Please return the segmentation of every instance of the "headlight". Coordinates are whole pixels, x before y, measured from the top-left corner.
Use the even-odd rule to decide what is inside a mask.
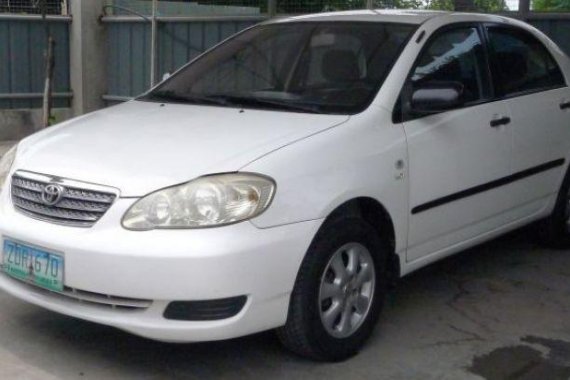
[[[0,193],[3,188],[16,156],[17,146],[13,146],[6,154],[4,154],[0,160]]]
[[[260,214],[269,206],[275,192],[275,184],[273,180],[261,175],[242,173],[225,174],[202,177],[187,183],[158,191],[147,196],[136,202],[127,212],[123,218],[122,225],[126,228],[132,230],[199,228],[226,225],[250,219]]]

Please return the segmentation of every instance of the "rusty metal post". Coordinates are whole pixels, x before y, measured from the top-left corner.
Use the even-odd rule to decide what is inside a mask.
[[[268,12],[268,16],[271,17],[271,18],[276,16],[277,12],[277,0],[267,0]]]
[[[157,49],[157,41],[158,35],[157,26],[157,20],[158,0],[152,0],[152,6],[151,29],[151,51],[150,74],[150,84],[152,88],[156,84],[157,66],[157,58],[158,54]]]

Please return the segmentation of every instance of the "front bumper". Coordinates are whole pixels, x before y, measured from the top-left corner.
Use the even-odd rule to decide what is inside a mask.
[[[134,203],[135,199],[118,199],[98,223],[91,228],[66,227],[35,220],[15,212],[5,191],[0,204],[0,235],[62,253],[65,258],[65,286],[101,295],[153,301],[147,309],[126,310],[77,301],[33,287],[0,273],[0,288],[21,299],[60,313],[119,328],[141,336],[163,341],[184,342],[218,340],[237,337],[281,326],[286,322],[289,299],[301,261],[322,221],[317,220],[260,230],[248,222],[218,228],[194,230],[159,230],[143,232],[127,231],[119,225],[124,212]],[[213,321],[176,321],[164,319],[163,313],[169,302],[212,300],[246,295],[248,300],[242,310],[231,318]]]

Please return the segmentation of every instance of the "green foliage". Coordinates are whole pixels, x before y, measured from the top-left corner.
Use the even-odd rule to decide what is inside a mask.
[[[427,9],[438,10],[453,11],[454,9],[454,1],[452,0],[430,0],[427,4]]]
[[[453,11],[473,11],[490,13],[495,12],[509,11],[505,0],[428,0],[427,9]],[[570,1],[570,0],[563,0],[566,1]]]
[[[500,12],[509,10],[506,4],[506,1],[502,0],[475,0],[475,8],[477,11],[490,13],[493,12]]]
[[[532,3],[532,9],[536,11],[570,11],[570,0],[533,0]]]
[[[419,9],[423,8],[425,4],[424,1],[420,0],[394,0],[393,3],[393,8],[402,9]]]

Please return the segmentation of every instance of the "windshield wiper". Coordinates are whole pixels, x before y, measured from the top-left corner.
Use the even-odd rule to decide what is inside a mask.
[[[222,94],[216,95],[202,95],[190,94],[186,95],[177,93],[171,90],[165,91],[155,91],[142,98],[144,99],[195,104],[210,104],[224,106],[256,106],[266,108],[276,108],[290,111],[323,114],[317,106],[306,105],[271,99],[233,95]]]
[[[270,107],[285,110],[310,113],[321,114],[323,113],[318,106],[314,106],[283,101],[272,99],[253,97],[245,97],[234,95],[216,95],[214,99],[225,100],[234,105],[253,106],[260,106],[264,108]]]
[[[155,91],[142,98],[144,99],[164,101],[168,101],[184,103],[197,104],[210,104],[226,106],[233,104],[226,99],[215,96],[196,95],[192,94],[187,95],[179,94],[173,91],[170,90],[166,91]]]

